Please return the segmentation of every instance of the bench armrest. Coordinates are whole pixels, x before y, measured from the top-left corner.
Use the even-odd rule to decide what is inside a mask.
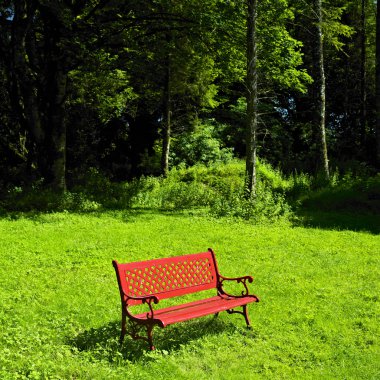
[[[258,302],[258,297],[253,294],[250,293],[248,287],[248,283],[252,283],[253,281],[253,277],[251,276],[246,276],[231,278],[220,275],[219,274],[219,279],[217,289],[218,287],[218,292],[220,295],[224,295],[237,298],[242,297],[251,296],[257,299]],[[241,295],[233,295],[226,292],[223,288],[223,283],[227,281],[234,281],[238,283],[242,283],[244,287],[244,289],[241,293]]]
[[[137,296],[133,296],[125,295],[127,302],[128,300],[129,299],[138,301],[142,301],[142,303],[148,303],[148,304],[153,302],[153,303],[157,304],[159,302],[159,298],[158,297],[154,295],[145,296],[141,296],[135,297]]]
[[[153,303],[155,304],[159,303],[159,299],[157,296],[153,295],[148,295],[150,296],[143,296],[139,297],[133,296],[126,296],[126,308],[128,308],[128,300],[142,301],[140,302],[143,304],[147,304],[148,306],[150,311],[146,314],[147,319],[153,319],[154,317],[154,310],[152,305]],[[131,316],[130,312],[126,312]]]
[[[238,281],[236,282],[248,281],[250,283],[254,282],[253,281],[253,277],[251,276],[246,276],[231,278],[220,275],[219,274],[220,279],[222,279],[224,281]]]

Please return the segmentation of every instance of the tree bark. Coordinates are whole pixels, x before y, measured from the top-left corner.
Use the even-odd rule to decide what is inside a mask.
[[[51,174],[50,187],[57,192],[62,192],[66,190],[66,130],[65,111],[64,104],[66,96],[67,76],[63,68],[62,69],[58,63],[54,78],[54,84],[53,88],[54,96],[50,107],[49,118],[50,127],[52,132],[51,135],[51,169],[50,167]]]
[[[45,136],[39,108],[38,92],[36,84],[37,78],[37,73],[33,72],[28,62],[28,54],[26,48],[26,41],[27,35],[32,25],[34,15],[32,9],[28,6],[27,1],[17,1],[15,4],[15,12],[12,24],[12,41],[11,45],[12,51],[11,70],[12,76],[11,83],[11,98],[15,112],[20,118],[20,122],[29,134],[29,140],[28,144],[31,150],[34,145],[41,144]]]
[[[376,27],[376,159],[377,167],[380,171],[380,1],[378,0],[377,3]]]
[[[325,123],[326,117],[326,90],[324,66],[323,39],[322,26],[322,4],[321,0],[313,0],[313,4],[315,19],[315,37],[316,39],[314,47],[314,75],[315,97],[315,110],[314,127],[316,130],[318,138],[317,143],[317,154],[319,157],[317,166],[317,170],[322,170],[323,177],[328,181],[330,177],[329,170],[329,166],[327,148]],[[319,166],[323,166],[320,169]]]
[[[247,22],[247,70],[246,85],[247,89],[246,96],[247,105],[246,138],[246,158],[245,181],[246,191],[248,197],[255,195],[257,178],[256,173],[257,138],[258,116],[257,71],[257,41],[256,32],[257,4],[257,0],[247,0],[248,9]]]
[[[54,7],[45,6],[41,9],[41,13],[44,23],[45,31],[46,81],[45,91],[46,93],[45,128],[48,133],[45,140],[45,149],[49,159],[45,171],[45,176],[46,184],[53,190],[57,192],[64,192],[66,189],[66,133],[65,104],[67,88],[68,73],[65,50],[64,36],[63,32],[65,29],[64,21],[60,19],[61,15],[55,13]]]
[[[161,169],[163,176],[167,177],[169,170],[169,158],[171,138],[171,64],[170,53],[168,53],[167,57],[166,72],[164,92],[164,115],[163,119],[162,140],[162,148],[161,165]]]
[[[366,105],[367,101],[366,82],[366,12],[366,0],[362,0],[361,5],[361,51],[360,74],[360,87],[361,97],[360,120],[360,140],[362,147],[362,149],[365,148],[366,133],[367,113],[367,109]]]
[[[67,72],[65,65],[65,49],[63,41],[65,28],[64,21],[54,15],[54,3],[44,6],[37,2],[21,0],[14,3],[14,17],[11,21],[10,62],[10,98],[13,110],[26,134],[27,158],[30,171],[36,171],[39,176],[43,177],[46,185],[57,191],[64,191],[66,187],[65,175],[66,169],[66,130],[64,105],[66,94]],[[36,30],[41,33],[36,25],[37,9],[40,13],[39,28],[44,27],[40,40],[43,41],[44,51],[43,59],[36,60],[34,49]]]

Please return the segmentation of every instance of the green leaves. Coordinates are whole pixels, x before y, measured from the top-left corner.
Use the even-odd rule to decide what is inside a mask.
[[[113,57],[108,53],[103,50],[90,53],[86,63],[77,69],[70,72],[70,79],[72,80],[75,91],[70,100],[71,105],[82,105],[84,104],[97,110],[100,120],[104,123],[114,117],[119,117],[127,108],[129,103],[137,98],[137,97],[129,83],[129,75],[127,71],[117,68],[116,62],[119,57]]]
[[[324,42],[333,46],[336,50],[341,51],[346,44],[342,41],[342,37],[346,37],[346,39],[350,37],[355,33],[354,29],[350,26],[342,23],[342,18],[343,14],[346,10],[347,6],[341,6],[339,7],[327,4],[324,10],[323,15],[323,20],[322,27],[324,34]]]

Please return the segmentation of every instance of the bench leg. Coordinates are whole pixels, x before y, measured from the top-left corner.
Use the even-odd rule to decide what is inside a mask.
[[[121,330],[120,341],[120,345],[122,344],[126,333],[126,315],[124,311],[122,313]]]
[[[151,351],[155,350],[155,346],[153,344],[153,333],[152,331],[154,326],[152,325],[147,325],[147,331],[149,347]]]
[[[233,313],[242,314],[244,317],[248,328],[250,328],[251,327],[249,318],[247,309],[247,305],[242,305],[243,311],[237,311],[233,309],[226,310],[228,314],[235,314]]]
[[[251,326],[247,310],[247,305],[243,305],[243,314],[248,328],[252,327]]]

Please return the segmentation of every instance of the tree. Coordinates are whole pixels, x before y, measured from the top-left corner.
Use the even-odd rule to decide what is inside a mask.
[[[257,17],[257,0],[248,0],[247,21],[247,78],[246,82],[247,90],[247,117],[246,158],[246,187],[248,196],[255,195],[256,189],[256,161],[257,147],[258,105],[257,78],[257,25],[256,21]]]
[[[292,152],[297,152],[295,165],[298,169],[315,173],[319,171],[326,180],[330,164],[329,159],[336,165],[359,154],[357,146],[352,144],[353,137],[350,133],[359,129],[360,91],[359,64],[358,53],[360,49],[359,43],[354,49],[352,40],[353,28],[348,18],[348,12],[353,4],[338,0],[323,1],[323,9],[318,13],[319,4],[315,1],[309,5],[296,0],[291,3],[295,10],[296,17],[292,27],[292,34],[303,43],[303,66],[314,79],[306,94],[290,92],[291,102],[287,101],[286,96],[282,102],[287,113],[284,120],[293,132],[290,140],[299,142],[300,148],[293,147]],[[324,119],[324,128],[320,127]],[[358,125],[353,126],[354,119]],[[327,142],[329,154],[327,157]]]
[[[3,39],[1,47],[8,68],[9,96],[12,112],[16,115],[20,131],[25,133],[28,165],[31,172],[36,167],[47,183],[56,191],[64,191],[66,187],[65,177],[66,167],[66,140],[65,101],[67,93],[68,74],[71,62],[71,58],[68,53],[73,49],[66,49],[71,43],[71,27],[70,20],[75,17],[72,9],[57,2],[29,1],[9,2],[9,9],[11,13],[9,17],[2,15],[2,21],[7,37]]]
[[[366,62],[367,58],[366,51],[366,0],[361,0],[361,28],[360,26],[361,41],[360,46],[361,44],[360,77],[360,81],[361,85],[360,87],[361,103],[360,116],[361,138],[361,142],[363,146],[366,134],[367,114],[367,81]]]
[[[204,109],[209,109],[216,105],[214,98],[217,89],[213,82],[217,75],[214,65],[214,53],[211,49],[213,25],[208,24],[205,20],[211,18],[211,13],[216,11],[214,2],[205,4],[197,0],[184,4],[168,0],[164,1],[146,2],[144,7],[140,9],[141,4],[137,4],[139,8],[135,10],[137,18],[144,19],[144,23],[139,24],[134,28],[130,37],[126,44],[128,48],[128,62],[125,67],[131,75],[131,84],[137,97],[134,105],[127,112],[129,118],[134,119],[143,113],[151,115],[158,121],[158,129],[160,134],[160,141],[155,142],[154,151],[147,147],[137,154],[141,156],[141,161],[148,153],[149,161],[160,164],[160,173],[166,175],[169,168],[170,147],[172,138],[186,130],[192,130],[195,126],[198,115]],[[154,172],[157,173],[157,168],[151,168]],[[144,127],[137,127],[137,132]],[[152,128],[157,128],[152,122]]]
[[[380,1],[377,1],[376,25],[376,129],[375,127],[376,135],[376,147],[377,165],[380,169]]]
[[[261,0],[253,4],[256,13],[254,18],[249,18],[248,13],[252,10],[252,2],[223,2],[219,8],[220,19],[217,23],[215,49],[218,53],[217,67],[221,70],[218,79],[220,105],[214,114],[222,121],[235,123],[229,131],[231,135],[237,135],[239,130],[246,131],[240,134],[240,139],[244,139],[246,164],[247,168],[246,181],[247,193],[253,192],[255,179],[254,164],[256,153],[263,150],[263,141],[266,135],[274,135],[275,131],[267,126],[267,121],[272,115],[277,113],[278,103],[278,98],[283,90],[306,91],[306,87],[310,80],[310,76],[300,67],[302,63],[301,44],[289,34],[288,29],[292,21],[293,14],[285,0],[274,3],[266,0]],[[244,103],[245,107],[244,123],[235,111]],[[252,34],[252,25],[254,29],[254,42],[249,42],[249,38]],[[252,60],[254,50],[256,58]],[[243,149],[238,148],[244,156]],[[246,26],[243,30],[242,25]]]
[[[89,77],[85,71],[81,77],[73,75],[73,71],[85,67],[86,60],[95,58],[92,50],[98,51],[96,58],[101,66],[104,49],[115,42],[120,32],[120,21],[115,9],[121,9],[123,4],[117,2],[110,6],[107,1],[70,2],[35,0],[37,1],[8,1],[0,14],[0,21],[4,30],[0,46],[6,71],[7,96],[14,122],[8,122],[8,128],[16,128],[25,139],[26,158],[30,180],[43,177],[45,185],[56,191],[64,191],[66,187],[66,162],[68,106],[68,100],[74,88],[80,88],[74,81],[82,82],[83,77]],[[135,26],[135,20],[130,20],[124,29],[129,29]],[[106,101],[110,97],[105,96]]]
[[[314,90],[315,107],[314,110],[314,127],[318,136],[317,143],[317,148],[319,152],[319,164],[326,180],[329,180],[329,166],[327,150],[326,133],[326,129],[325,125],[326,121],[326,84],[324,62],[323,40],[322,21],[322,0],[313,0],[312,7],[314,18],[314,36],[315,40],[313,52],[314,63],[313,68]]]

